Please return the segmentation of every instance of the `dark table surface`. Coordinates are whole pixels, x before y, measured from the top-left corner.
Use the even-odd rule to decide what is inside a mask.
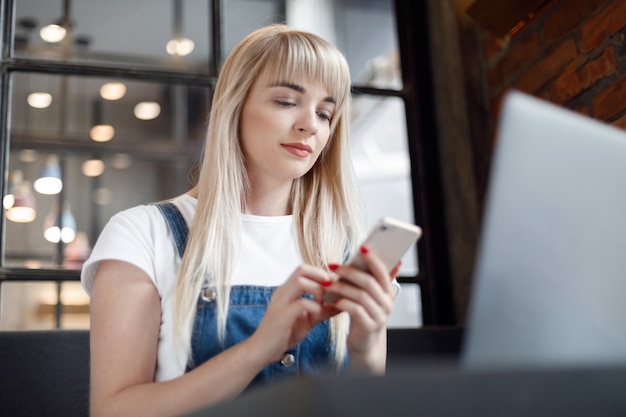
[[[405,365],[398,363],[384,376],[345,375],[309,378],[281,382],[259,388],[231,401],[190,414],[195,417],[258,416],[287,417],[300,416],[331,417],[335,416],[384,417],[425,416],[431,417],[448,416],[514,417],[519,416],[626,416],[626,365],[614,367],[593,367],[513,370],[463,371],[453,362],[419,363],[407,361]]]

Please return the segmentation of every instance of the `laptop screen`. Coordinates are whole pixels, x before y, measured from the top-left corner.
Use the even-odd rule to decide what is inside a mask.
[[[467,369],[534,367],[626,363],[626,132],[517,91],[510,91],[503,102],[478,252],[461,363]]]

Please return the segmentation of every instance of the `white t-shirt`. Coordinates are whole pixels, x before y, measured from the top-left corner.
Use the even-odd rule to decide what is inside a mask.
[[[158,208],[152,205],[136,206],[121,212],[112,217],[103,230],[97,241],[89,258],[84,264],[81,279],[85,289],[89,294],[99,261],[112,259],[128,262],[142,269],[155,284],[161,299],[161,323],[158,350],[156,381],[170,380],[183,374],[187,361],[185,353],[174,344],[172,301],[177,273],[180,266],[180,262],[172,235],[163,216]],[[235,264],[231,285],[241,285],[280,286],[303,261],[298,250],[292,216],[278,216],[268,217],[242,214],[242,242],[241,253],[245,254]],[[182,195],[172,201],[180,211],[189,226],[195,213],[197,200],[189,195]]]
[[[155,205],[144,205],[131,208],[114,215],[105,226],[98,239],[89,258],[83,266],[81,278],[85,291],[90,294],[98,263],[103,260],[118,260],[127,262],[140,268],[150,277],[158,291],[161,301],[161,321],[157,357],[156,381],[170,380],[183,374],[187,363],[186,354],[174,341],[172,301],[180,261],[172,234],[160,210]],[[298,247],[292,216],[258,216],[242,214],[242,232],[241,255],[235,263],[230,285],[245,285],[278,286],[284,283],[295,269],[303,262]],[[171,200],[180,211],[189,226],[195,214],[197,200],[186,194]],[[394,280],[395,289],[399,291],[399,284]]]

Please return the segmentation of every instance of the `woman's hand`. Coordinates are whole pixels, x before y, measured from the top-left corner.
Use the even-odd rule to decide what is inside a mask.
[[[359,251],[369,271],[364,272],[349,265],[330,265],[331,270],[344,279],[334,281],[328,289],[339,296],[333,304],[336,309],[347,312],[350,316],[350,326],[347,341],[351,367],[378,373],[384,372],[386,357],[386,323],[391,312],[395,292],[391,281],[399,271],[399,263],[389,274],[383,262],[363,245]]]
[[[229,348],[184,375],[171,380],[155,383],[154,374],[157,361],[158,341],[161,316],[160,298],[156,288],[146,273],[135,266],[121,261],[101,261],[92,288],[91,311],[91,415],[164,416],[185,415],[193,411],[234,397],[243,391],[257,374],[270,363],[278,360],[283,353],[302,339],[314,325],[338,312],[334,308],[322,306],[323,285],[328,285],[331,281],[326,271],[306,265],[297,268],[287,282],[276,290],[264,318],[255,333],[245,341]],[[313,295],[313,300],[301,297],[304,293]]]
[[[322,299],[324,292],[324,287],[330,285],[331,281],[327,271],[308,265],[302,265],[297,268],[283,285],[276,289],[265,314],[257,329],[250,339],[257,342],[257,346],[265,352],[270,362],[277,360],[290,348],[302,340],[314,326],[338,313],[337,309],[322,304]],[[304,293],[312,295],[313,299],[303,297]]]

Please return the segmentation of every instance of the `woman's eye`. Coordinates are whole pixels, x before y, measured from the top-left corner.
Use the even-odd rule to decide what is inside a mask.
[[[330,113],[324,112],[322,111],[317,113],[320,118],[324,120],[326,120],[330,122],[332,120],[332,116]]]
[[[278,104],[280,106],[286,107],[290,107],[294,105],[294,103],[292,102],[280,100],[276,100],[276,104]]]

